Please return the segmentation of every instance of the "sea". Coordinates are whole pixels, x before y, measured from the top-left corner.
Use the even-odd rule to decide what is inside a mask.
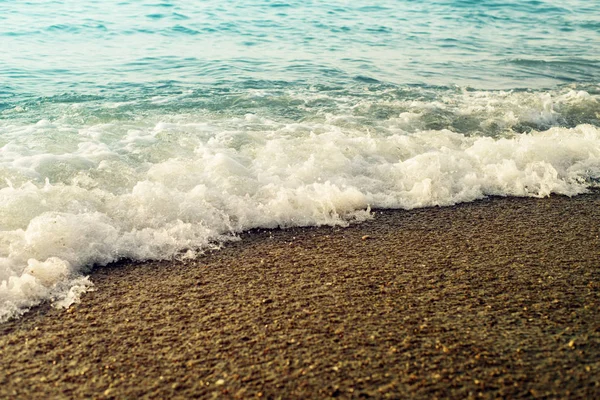
[[[600,183],[600,2],[593,0],[215,0],[211,1],[157,0],[0,0],[0,322],[15,318],[43,302],[64,309],[93,288],[92,268],[121,260],[193,260],[208,249],[216,249],[250,229],[329,225],[343,226],[373,218],[373,210],[456,205],[491,196],[573,196],[590,191]]]

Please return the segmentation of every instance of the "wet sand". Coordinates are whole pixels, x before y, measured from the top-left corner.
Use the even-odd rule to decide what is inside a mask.
[[[123,263],[95,269],[91,275],[97,290],[85,295],[82,302],[66,311],[40,306],[20,319],[0,325],[0,398],[281,398],[432,398],[503,397],[600,398],[600,194],[572,198],[554,197],[543,199],[490,199],[454,207],[376,212],[375,220],[346,228],[329,227],[251,232],[241,240],[190,263]]]

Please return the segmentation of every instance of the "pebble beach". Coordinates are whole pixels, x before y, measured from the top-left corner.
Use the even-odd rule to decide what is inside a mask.
[[[190,262],[123,262],[95,269],[90,276],[97,289],[82,296],[82,302],[62,311],[42,305],[16,320],[0,325],[0,354],[3,370],[0,379],[0,397],[5,398],[341,398],[596,398],[600,393],[599,240],[600,194],[573,197],[527,198],[493,198],[451,207],[376,212],[373,220],[343,228],[322,227],[251,231],[242,235],[240,240]]]

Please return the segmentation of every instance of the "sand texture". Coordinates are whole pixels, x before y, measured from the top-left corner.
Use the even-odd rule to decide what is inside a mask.
[[[400,211],[377,211],[374,220],[345,228],[329,227],[249,232],[236,242],[191,262],[121,263],[95,269],[91,277],[97,288],[66,312],[42,305],[18,320],[0,325],[0,399],[50,398],[356,398],[517,398],[521,397],[600,398],[600,194],[572,198],[520,199],[495,198],[453,207]]]

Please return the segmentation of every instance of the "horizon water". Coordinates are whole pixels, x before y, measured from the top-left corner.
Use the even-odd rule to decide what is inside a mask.
[[[156,1],[54,1],[0,2],[0,323],[17,316],[43,302],[66,308],[94,285],[87,276],[95,265],[104,265],[121,259],[142,260],[192,259],[250,229],[347,224],[372,218],[372,209],[448,206],[493,195],[542,197],[554,194],[573,196],[587,192],[600,183],[600,4],[581,0],[476,1],[472,0],[387,0],[357,4],[349,1],[268,1],[250,0],[214,2]]]

